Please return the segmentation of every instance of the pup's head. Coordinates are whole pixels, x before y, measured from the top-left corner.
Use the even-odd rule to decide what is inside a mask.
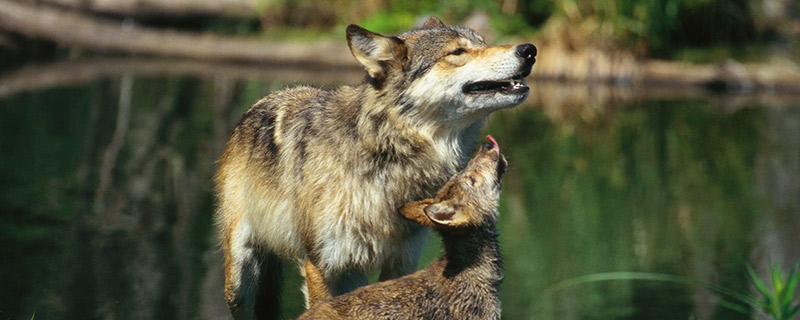
[[[407,204],[400,209],[400,213],[409,220],[414,221],[434,230],[450,230],[455,228],[474,227],[493,225],[498,217],[496,208],[499,197],[502,177],[507,167],[507,163],[497,143],[491,136],[487,136],[489,143],[484,143],[462,171],[453,176],[438,192],[434,199],[428,199]]]
[[[480,35],[471,29],[445,25],[438,19],[433,17],[428,19],[422,27],[394,36],[384,36],[354,25],[347,27],[347,40],[353,54],[366,70],[370,81],[376,89],[388,92],[404,111],[427,115],[454,125],[460,122],[469,124],[495,110],[520,104],[527,97],[529,90],[523,79],[530,74],[536,55],[536,49],[532,44],[488,46]]]

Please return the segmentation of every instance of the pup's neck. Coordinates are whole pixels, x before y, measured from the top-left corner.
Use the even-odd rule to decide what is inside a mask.
[[[447,232],[440,232],[443,241],[445,266],[442,274],[448,278],[465,278],[465,281],[473,282],[477,285],[486,285],[497,288],[502,279],[502,260],[499,249],[496,226],[490,225],[460,230],[455,233]]]

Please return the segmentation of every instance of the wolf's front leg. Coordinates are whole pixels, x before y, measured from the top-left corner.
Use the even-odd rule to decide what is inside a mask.
[[[367,285],[367,274],[366,270],[349,269],[344,272],[340,274],[329,282],[329,288],[331,288],[333,295],[338,295],[349,292],[355,289]]]
[[[400,247],[393,251],[395,253],[389,256],[384,260],[379,278],[379,281],[383,281],[398,278],[416,271],[419,258],[421,252],[427,235],[427,229],[419,227],[418,231],[409,236],[401,242]]]

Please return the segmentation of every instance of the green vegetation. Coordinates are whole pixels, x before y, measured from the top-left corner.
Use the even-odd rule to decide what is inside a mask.
[[[751,1],[743,0],[602,0],[506,1],[493,0],[475,1],[462,0],[445,2],[430,0],[403,1],[392,0],[356,6],[335,0],[322,1],[317,7],[302,5],[308,1],[290,0],[270,2],[266,29],[274,29],[277,21],[293,27],[328,28],[359,22],[369,29],[390,33],[405,30],[427,15],[436,15],[448,22],[461,22],[475,12],[483,12],[490,17],[492,28],[501,36],[530,36],[537,33],[545,37],[578,37],[584,41],[578,45],[630,50],[641,56],[665,58],[683,58],[700,48],[711,49],[718,53],[721,47],[736,53],[741,46],[764,48],[769,41],[786,44],[786,48],[797,47],[796,40],[787,26],[800,18],[800,4],[771,2],[764,0]],[[765,7],[784,6],[778,13],[767,13]],[[299,20],[291,17],[305,14],[319,18]],[[703,55],[707,58],[712,57],[717,61],[730,56]],[[753,55],[738,56],[748,58]]]
[[[748,265],[748,271],[751,278],[751,282],[758,292],[758,295],[747,296],[744,302],[756,309],[768,315],[775,320],[791,320],[800,310],[800,287],[797,285],[800,280],[800,270],[798,269],[799,261],[790,268],[785,273],[779,264],[771,265],[768,270],[768,275],[771,286],[766,286],[766,281],[761,279],[751,266]]]
[[[723,299],[720,305],[731,310],[750,316],[760,313],[766,315],[774,320],[791,320],[800,310],[800,288],[798,284],[800,273],[798,269],[799,260],[786,272],[778,265],[770,265],[768,275],[771,287],[767,286],[766,281],[762,280],[753,268],[747,263],[747,269],[750,276],[750,283],[756,290],[758,294],[745,293],[716,284],[689,278],[689,277],[655,273],[637,272],[611,272],[590,274],[561,281],[551,286],[548,291],[551,294],[569,287],[604,281],[651,281],[676,283],[691,286],[700,286],[719,294]]]
[[[413,1],[391,0],[386,7],[377,9],[375,13],[367,17],[361,22],[366,28],[386,32],[397,32],[406,30],[418,20],[430,15],[435,15],[447,22],[463,21],[475,12],[485,12],[491,18],[491,27],[502,35],[520,35],[531,34],[536,26],[525,21],[525,16],[521,14],[505,14],[501,5],[498,1],[470,1],[466,0],[452,1]]]

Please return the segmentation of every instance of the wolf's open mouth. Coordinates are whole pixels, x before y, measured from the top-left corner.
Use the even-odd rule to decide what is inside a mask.
[[[500,92],[501,93],[519,93],[526,92],[529,88],[525,84],[522,75],[518,75],[509,80],[493,81],[480,81],[467,84],[463,88],[463,92],[467,94],[484,94]]]

